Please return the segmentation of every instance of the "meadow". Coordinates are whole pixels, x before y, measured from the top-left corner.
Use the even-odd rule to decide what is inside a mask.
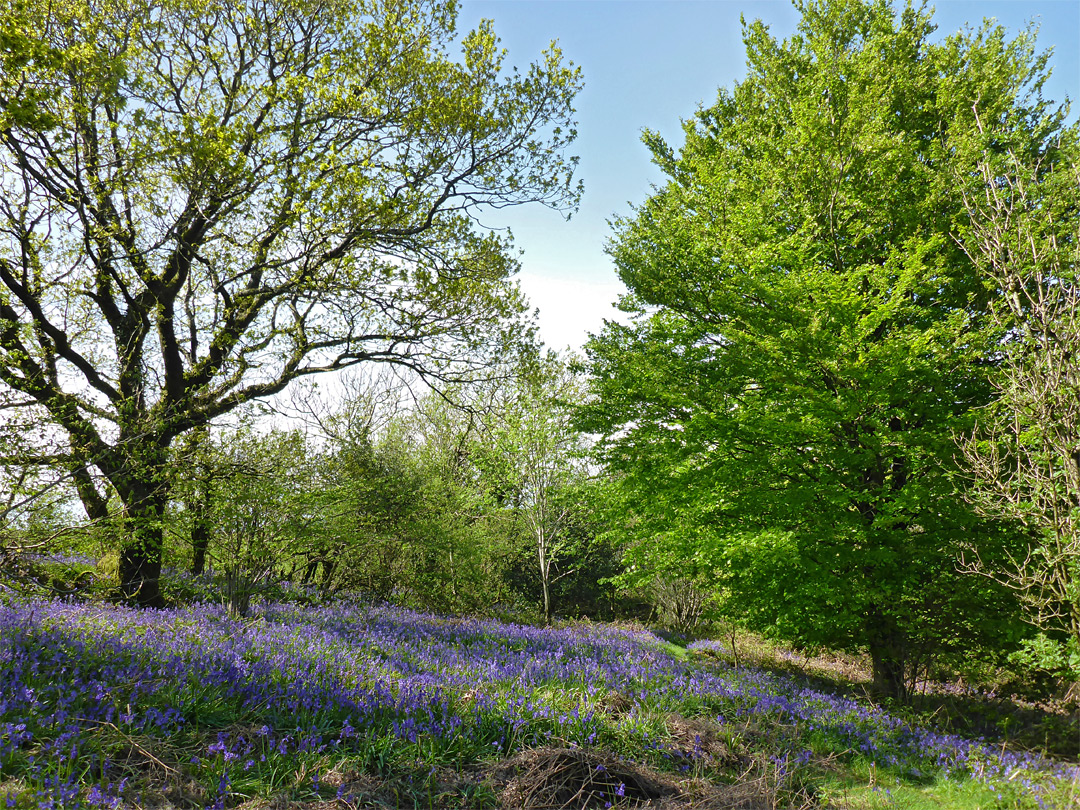
[[[5,594],[0,601],[0,806],[11,808],[142,807],[686,807],[848,807],[1067,808],[1080,804],[1080,772],[1075,763],[1013,750],[997,742],[949,734],[797,676],[732,665],[725,643],[705,640],[681,648],[642,628],[580,623],[549,629],[484,619],[433,615],[350,597],[315,605],[297,597],[259,603],[241,620],[214,603],[141,611],[102,602],[70,602]]]

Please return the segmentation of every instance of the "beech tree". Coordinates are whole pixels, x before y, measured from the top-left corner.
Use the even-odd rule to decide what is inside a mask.
[[[0,95],[0,391],[3,409],[52,426],[23,462],[63,467],[92,518],[120,509],[126,530],[119,571],[123,593],[145,605],[161,604],[157,581],[162,560],[162,515],[169,496],[169,447],[177,437],[247,402],[279,392],[297,378],[370,362],[401,363],[428,377],[449,379],[486,363],[522,335],[523,300],[512,278],[516,267],[507,240],[478,228],[475,218],[487,209],[529,202],[572,208],[579,194],[566,148],[575,136],[572,105],[581,77],[554,47],[523,71],[509,70],[489,23],[462,37],[459,59],[446,53],[455,39],[456,4],[450,0],[78,0],[63,4],[27,0],[18,25],[0,30],[6,42],[26,53],[4,56]]]
[[[963,539],[978,535],[989,555],[1017,541],[1014,529],[982,518],[964,499],[956,482],[956,432],[971,428],[972,409],[992,400],[995,347],[1001,335],[986,314],[994,293],[956,240],[966,212],[955,177],[955,138],[976,128],[974,104],[993,119],[1006,114],[1018,122],[1015,134],[1028,147],[1048,141],[1062,122],[1037,92],[1047,63],[1033,52],[1030,32],[1011,40],[993,25],[934,42],[930,11],[908,5],[898,11],[886,0],[804,1],[797,33],[781,43],[759,22],[744,26],[748,75],[685,123],[686,144],[677,152],[652,132],[644,137],[668,182],[618,226],[609,250],[630,293],[622,306],[637,316],[630,326],[610,324],[588,344],[597,399],[584,413],[583,426],[603,434],[606,459],[627,491],[634,539],[627,563],[661,569],[672,555],[710,576],[729,614],[797,642],[870,650],[876,692],[902,700],[927,653],[1007,640],[1017,611],[1002,589],[958,572],[957,552]]]

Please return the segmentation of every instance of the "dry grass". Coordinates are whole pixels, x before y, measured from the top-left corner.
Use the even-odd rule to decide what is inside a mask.
[[[678,753],[687,758],[694,759],[706,758],[712,765],[729,770],[743,769],[751,762],[744,753],[734,750],[731,744],[719,735],[716,723],[704,717],[687,718],[673,713],[666,718],[665,724],[673,746]]]
[[[580,808],[656,808],[660,810],[771,810],[811,807],[812,799],[805,794],[782,791],[774,778],[757,763],[750,762],[734,784],[720,784],[704,779],[679,777],[602,752],[562,748],[541,748],[526,751],[496,767],[495,781],[501,782],[500,803],[505,810],[568,810]],[[675,716],[668,720],[674,737],[692,733],[697,739],[703,729],[695,721]],[[708,744],[717,758],[736,757],[725,744],[713,736]]]
[[[504,767],[513,774],[502,792],[503,807],[525,810],[560,810],[564,808],[655,807],[661,798],[678,795],[682,792],[671,777],[605,753],[574,748],[540,748],[526,751],[505,763]]]

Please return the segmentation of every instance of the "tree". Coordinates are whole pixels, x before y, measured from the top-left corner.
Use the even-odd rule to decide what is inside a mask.
[[[199,577],[205,573],[207,554],[214,529],[212,513],[216,499],[224,494],[222,490],[228,491],[227,480],[231,472],[218,463],[216,448],[212,445],[208,425],[203,425],[184,434],[177,450],[176,470],[177,476],[171,487],[173,496],[182,502],[192,559],[190,570],[192,576]]]
[[[494,384],[453,390],[452,399],[435,392],[421,399],[414,410],[389,431],[381,445],[385,452],[391,450],[407,464],[416,482],[417,509],[412,532],[414,552],[412,590],[430,606],[441,609],[466,610],[488,609],[506,597],[502,574],[511,550],[511,533],[484,483],[478,461],[483,454],[484,431],[477,401],[489,394]]]
[[[15,44],[32,52],[5,59],[0,137],[0,402],[51,426],[59,446],[27,459],[67,469],[91,518],[103,517],[118,502],[127,528],[119,565],[122,591],[142,604],[160,604],[161,520],[169,495],[169,450],[174,440],[247,402],[275,394],[298,378],[368,362],[396,363],[443,381],[482,366],[522,335],[523,300],[511,277],[516,268],[507,240],[478,229],[474,218],[486,209],[534,201],[561,208],[575,205],[574,160],[563,155],[574,136],[572,102],[581,78],[554,47],[523,73],[507,71],[489,23],[464,36],[458,62],[444,53],[454,38],[456,6],[451,0],[214,0],[202,1],[77,0],[63,5],[27,0]]]
[[[317,499],[319,486],[312,467],[312,449],[301,432],[276,430],[261,436],[247,428],[223,439],[218,449],[218,466],[229,471],[225,479],[229,490],[212,500],[211,523],[214,529],[214,541],[210,548],[216,567],[225,574],[225,593],[230,611],[237,615],[245,616],[252,595],[283,579],[304,557],[317,524],[319,513]]]
[[[996,383],[997,399],[980,414],[980,424],[962,445],[975,482],[970,494],[975,504],[991,516],[1018,521],[1029,528],[1031,541],[1016,553],[997,560],[987,559],[976,542],[968,545],[968,566],[1019,593],[1031,624],[1053,637],[1042,641],[1054,660],[1080,677],[1080,312],[1080,280],[1077,276],[1080,241],[1080,156],[1075,123],[1056,139],[1033,151],[1015,137],[1018,121],[976,107],[978,127],[967,145],[977,183],[958,177],[970,223],[962,242],[969,257],[1001,292],[992,315],[1007,332],[1002,347],[1004,372]]]
[[[971,410],[991,399],[995,331],[985,316],[992,293],[954,238],[964,215],[963,197],[953,181],[954,137],[974,128],[973,103],[1024,122],[1016,134],[1030,144],[1043,143],[1061,124],[1036,93],[1046,61],[1033,56],[1030,33],[1009,41],[1002,29],[988,26],[934,43],[929,12],[908,5],[898,13],[886,0],[804,2],[797,35],[779,43],[759,21],[744,27],[748,76],[684,124],[686,143],[678,153],[651,132],[644,139],[669,181],[629,218],[619,221],[609,250],[630,293],[622,307],[637,315],[630,327],[611,324],[588,344],[597,401],[584,413],[583,426],[602,434],[606,461],[636,504],[630,564],[704,565],[729,613],[796,642],[869,649],[877,694],[905,700],[920,657],[977,643],[1006,644],[1015,614],[1001,589],[960,575],[955,560],[962,539],[977,531],[992,549],[1015,542],[1016,531],[981,518],[961,497],[956,482],[954,433],[971,426]]]
[[[549,355],[524,374],[520,382],[508,390],[509,399],[498,408],[492,428],[492,452],[488,478],[501,493],[504,504],[513,509],[523,522],[531,539],[536,567],[540,580],[545,623],[550,624],[552,616],[551,587],[554,580],[570,572],[557,570],[571,539],[568,529],[582,504],[583,488],[588,476],[583,438],[573,426],[573,405],[581,401],[584,391],[581,377],[555,355]]]
[[[259,432],[248,420],[233,429],[199,433],[194,443],[185,442],[176,480],[171,489],[173,508],[167,516],[171,529],[191,551],[193,575],[205,574],[208,567],[222,577],[228,609],[236,615],[246,615],[251,597],[289,577],[306,561],[321,514],[323,482],[319,480],[316,451],[301,431],[276,428]]]
[[[22,0],[9,0],[0,19],[0,126],[6,128],[14,123],[40,127],[52,125],[46,112],[48,93],[47,88],[23,81],[25,71],[44,68],[56,69],[66,55],[52,43],[33,37],[34,15],[39,9],[32,3]]]
[[[375,433],[368,421],[343,423],[326,457],[324,477],[327,485],[322,526],[312,547],[307,577],[313,576],[317,565],[322,562],[324,582],[332,565],[337,570],[336,581],[346,587],[359,588],[376,597],[387,598],[399,594],[416,580],[413,564],[417,541],[425,542],[426,538],[417,524],[423,522],[422,478],[410,454],[409,438],[401,436],[399,420],[395,419],[380,433]]]
[[[396,428],[407,408],[408,383],[395,366],[377,365],[338,377],[333,398],[320,395],[317,384],[292,390],[282,414],[304,423],[323,450],[308,462],[319,467],[319,525],[304,548],[303,583],[321,582],[323,589],[361,588],[372,595],[387,599],[408,577],[404,565],[411,537],[409,527],[418,504],[416,476],[408,463],[408,452],[387,447],[386,436],[398,433]]]
[[[507,516],[492,508],[492,500],[481,479],[477,461],[482,443],[480,410],[476,403],[500,385],[494,378],[415,395],[407,389],[410,381],[382,367],[379,374],[350,376],[344,395],[331,406],[313,397],[292,398],[298,412],[321,436],[319,520],[315,535],[307,545],[310,575],[321,563],[324,583],[333,588],[358,588],[370,594],[430,609],[465,611],[482,610],[503,599],[505,592],[502,573],[512,548]]]

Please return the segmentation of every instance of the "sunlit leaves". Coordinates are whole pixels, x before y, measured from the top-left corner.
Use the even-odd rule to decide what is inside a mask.
[[[955,550],[968,531],[994,536],[962,501],[955,479],[955,431],[971,422],[971,409],[988,402],[995,332],[984,328],[990,291],[956,242],[956,224],[963,216],[962,198],[950,178],[950,139],[976,126],[968,93],[973,87],[992,91],[996,108],[1022,107],[1039,71],[1027,35],[1008,43],[999,28],[933,45],[928,12],[853,0],[805,4],[798,34],[781,43],[758,22],[745,27],[748,77],[685,123],[686,143],[678,152],[651,134],[645,138],[669,180],[629,218],[620,222],[610,251],[631,294],[623,305],[637,316],[632,327],[610,325],[590,345],[598,401],[586,410],[585,425],[604,434],[607,462],[620,471],[637,519],[631,560],[678,567],[684,550],[664,555],[656,546],[676,548],[688,537],[710,554],[713,577],[731,613],[798,641],[870,647],[878,686],[901,697],[904,656],[954,643],[959,616],[1001,607],[955,571]],[[955,52],[968,53],[961,81],[953,76]],[[998,80],[1016,66],[1011,82]]]

